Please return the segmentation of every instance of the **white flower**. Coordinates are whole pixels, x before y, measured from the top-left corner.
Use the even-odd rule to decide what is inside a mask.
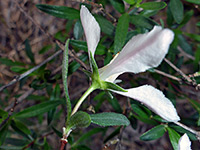
[[[179,139],[178,146],[178,150],[191,150],[191,142],[188,137],[186,133]]]
[[[125,72],[129,72],[136,73],[143,72],[153,67],[157,67],[160,64],[167,53],[170,45],[174,38],[174,34],[171,30],[167,29],[163,29],[159,26],[155,26],[152,31],[145,34],[141,34],[133,37],[124,47],[119,54],[114,57],[109,64],[99,69],[100,79],[106,81],[110,82],[114,82],[117,77],[121,74]],[[176,110],[170,100],[166,98],[162,92],[149,85],[146,85],[135,88],[127,89],[128,92],[122,92],[111,90],[112,91],[119,94],[135,99],[141,102],[153,111],[169,122],[175,122],[180,120]],[[88,47],[88,51],[92,51],[93,57],[100,38],[100,28],[94,17],[91,14],[86,7],[82,5],[80,13],[81,20],[82,24],[86,37]]]

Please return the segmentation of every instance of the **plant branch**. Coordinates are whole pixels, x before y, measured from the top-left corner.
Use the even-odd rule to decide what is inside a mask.
[[[177,81],[179,82],[183,81],[181,79],[166,73],[156,69],[154,69],[155,72],[159,74],[169,78]]]
[[[195,134],[195,135],[200,142],[200,132],[198,131],[196,131],[183,124],[179,122],[174,122],[175,124],[185,129],[194,134]]]
[[[14,84],[30,74],[45,64],[56,57],[63,52],[61,51],[63,50],[60,50],[58,51],[51,56],[49,57],[41,63],[38,65],[27,71],[19,76],[16,77],[6,85],[5,85],[1,87],[0,88],[0,92],[6,88]]]
[[[16,4],[19,9],[31,22],[45,34],[48,38],[52,40],[52,42],[56,43],[64,52],[65,48],[65,47],[63,43],[56,39],[50,34],[43,29],[33,18],[29,15],[28,14],[25,10],[24,12],[23,6],[22,8],[19,3],[18,4],[17,0],[14,0]],[[78,58],[73,52],[69,51],[69,55],[74,58],[77,62],[81,64],[81,66],[85,68],[87,71],[88,69],[87,65]]]
[[[5,123],[6,125],[6,123],[10,118],[12,114],[13,113],[16,106],[27,97],[35,90],[33,89],[31,89],[29,90],[19,97],[20,98],[15,99],[14,103],[13,103],[10,105],[5,109],[6,111],[9,110],[10,110],[10,111],[7,118],[5,120],[4,119],[0,125],[0,129]]]
[[[164,61],[169,64],[172,68],[180,74],[183,78],[185,80],[190,84],[193,86],[195,86],[195,87],[198,91],[200,89],[196,82],[196,81],[193,80],[184,73],[171,62],[167,59],[165,58],[164,57]]]

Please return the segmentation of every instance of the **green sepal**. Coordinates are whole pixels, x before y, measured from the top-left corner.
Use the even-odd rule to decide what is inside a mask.
[[[72,115],[69,121],[67,122],[66,123],[66,128],[67,128],[66,132],[70,132],[68,131],[78,128],[84,128],[88,127],[91,123],[91,118],[89,114],[85,112],[81,111],[76,112],[74,115]]]
[[[90,59],[89,59],[91,67],[92,67],[92,80],[94,78],[96,80],[100,80],[98,69],[98,67],[94,58],[92,55],[91,50],[90,52]]]
[[[116,84],[109,82],[105,81],[101,81],[101,85],[102,83],[103,85],[104,90],[111,90],[123,92],[127,92],[128,91],[124,89]]]

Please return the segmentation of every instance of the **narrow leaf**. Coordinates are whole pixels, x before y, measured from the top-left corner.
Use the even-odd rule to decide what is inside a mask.
[[[178,142],[181,136],[173,129],[169,127],[167,128],[170,140],[171,143],[174,149],[174,150],[178,150]]]
[[[7,124],[3,126],[0,130],[0,146],[3,144],[6,138],[6,136],[8,132],[8,126],[10,125]]]
[[[46,5],[48,4],[37,4],[36,7],[42,11],[56,17],[66,19],[78,19],[80,17],[79,12],[79,11],[73,8],[68,7],[64,6]]]
[[[123,1],[121,0],[109,0],[113,7],[120,13],[124,13],[125,8],[124,5]]]
[[[144,133],[140,138],[141,140],[146,141],[155,140],[159,138],[164,135],[165,131],[165,126],[163,125],[159,125],[155,127]]]
[[[145,17],[141,15],[136,15],[138,16],[131,16],[131,20],[130,18],[131,23],[139,27],[148,28],[146,29],[151,29],[156,25],[158,25],[156,22],[149,18]]]
[[[78,39],[76,40],[80,39],[83,34],[83,28],[81,24],[80,20],[79,20],[75,23],[73,31],[75,39]]]
[[[25,42],[25,48],[27,56],[28,56],[32,63],[35,63],[34,56],[34,54],[33,53],[28,39],[26,39]]]
[[[121,114],[110,112],[105,112],[103,113],[93,114],[89,115],[91,116],[91,119],[92,123],[96,124],[100,126],[122,126],[120,125],[128,126],[130,123],[128,119],[126,118],[127,117]]]
[[[69,38],[66,42],[65,46],[65,50],[63,54],[62,70],[62,77],[64,88],[66,100],[67,108],[67,121],[69,121],[71,114],[71,104],[68,92],[67,78],[68,74],[68,52],[69,48],[68,50],[69,42],[70,41]]]
[[[75,140],[77,141],[73,143],[72,147],[74,148],[81,142],[86,139],[91,137],[93,135],[97,133],[105,131],[105,129],[101,128],[94,128],[88,131],[84,134],[77,140]]]
[[[100,27],[102,31],[103,32],[108,35],[111,36],[115,35],[114,34],[115,28],[113,25],[113,24],[103,17],[98,15],[95,15],[95,17],[97,21],[98,22]]]
[[[146,10],[159,10],[164,8],[168,5],[164,2],[145,2],[147,3],[143,3],[139,6],[142,8]]]
[[[115,37],[114,42],[114,54],[117,54],[122,48],[124,46],[127,34],[129,25],[129,15],[126,13],[124,14],[120,17],[117,25]]]
[[[171,0],[169,4],[170,5],[170,9],[174,18],[175,21],[179,24],[182,22],[184,14],[184,8],[182,2],[179,0]]]
[[[200,5],[200,1],[198,0],[185,0],[185,1],[195,4]]]
[[[131,5],[135,4],[137,1],[138,0],[123,0],[126,2]]]
[[[49,101],[38,104],[25,109],[22,111],[14,115],[13,116],[13,117],[20,118],[27,118],[32,117],[43,114],[43,113],[47,112],[52,109],[53,109],[59,105],[64,103],[62,102],[64,101],[58,100],[56,101]]]

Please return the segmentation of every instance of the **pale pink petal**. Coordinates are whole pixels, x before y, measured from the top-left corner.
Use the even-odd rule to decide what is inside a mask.
[[[174,34],[171,30],[167,29],[163,29],[159,26],[155,26],[152,31],[145,34],[141,34],[133,37],[124,47],[117,57],[113,60],[106,66],[100,69],[101,70],[100,77],[103,80],[105,80],[114,74],[118,74],[119,75],[125,72],[129,72],[136,73],[143,72],[153,67],[157,67],[160,64],[167,53],[170,45],[172,42],[174,38]]]
[[[126,89],[129,92],[125,92],[113,91],[114,92],[124,96],[132,98],[139,101],[140,102],[145,105],[154,112],[160,116],[164,119],[170,122],[176,122],[180,120],[180,119],[176,111],[176,110],[170,100],[166,98],[162,92],[155,88],[149,85],[144,85],[136,88]]]
[[[88,52],[91,51],[94,58],[94,54],[100,38],[100,29],[99,25],[95,19],[89,11],[84,5],[81,6],[80,15],[81,21],[85,34],[87,42],[88,50]],[[89,54],[90,56],[90,53]]]
[[[186,133],[179,139],[178,148],[178,150],[191,150],[191,142],[188,137]]]

